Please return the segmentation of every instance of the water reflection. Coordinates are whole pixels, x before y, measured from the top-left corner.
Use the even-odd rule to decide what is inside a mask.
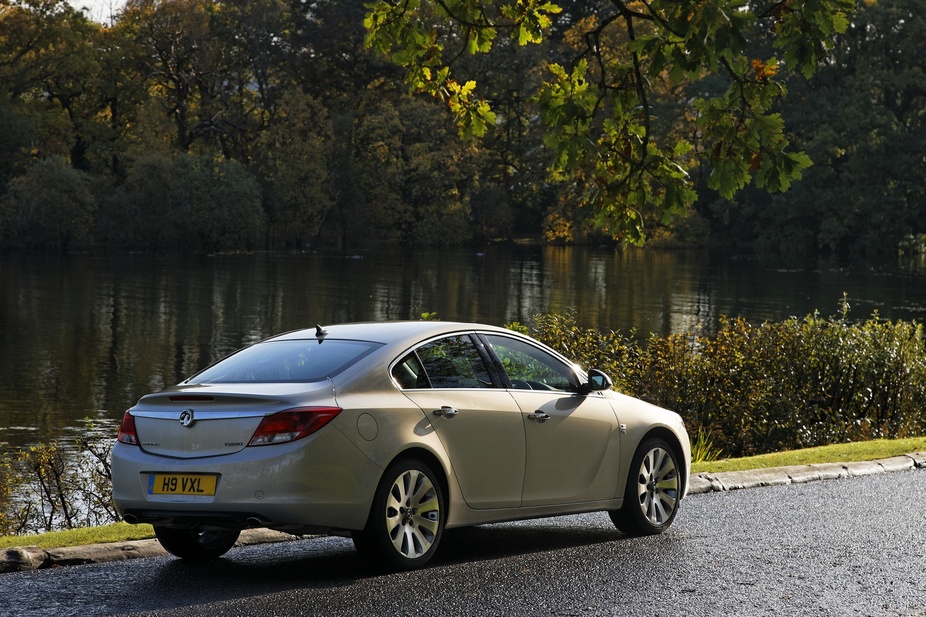
[[[86,430],[80,419],[90,418],[98,425],[112,425],[141,394],[173,384],[229,352],[274,333],[324,323],[419,318],[422,312],[436,312],[440,318],[501,324],[528,320],[533,313],[575,310],[581,325],[638,332],[640,336],[697,330],[712,332],[721,315],[743,316],[752,321],[775,320],[819,310],[823,315],[835,314],[844,292],[848,294],[853,317],[863,319],[877,309],[883,317],[922,320],[926,314],[926,260],[922,256],[894,263],[848,267],[825,263],[798,266],[696,252],[618,251],[565,247],[490,247],[486,248],[373,253],[347,257],[330,255],[249,255],[183,258],[3,255],[0,271],[0,449],[60,438]]]

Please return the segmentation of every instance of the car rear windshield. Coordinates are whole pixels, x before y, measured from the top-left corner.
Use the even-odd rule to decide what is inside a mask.
[[[383,344],[374,342],[349,340],[312,339],[271,341],[256,344],[238,351],[188,379],[188,383],[268,383],[321,381],[338,374]]]

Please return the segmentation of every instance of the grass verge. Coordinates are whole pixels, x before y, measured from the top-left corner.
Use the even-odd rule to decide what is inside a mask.
[[[880,440],[834,445],[735,459],[724,459],[693,464],[693,473],[739,471],[797,465],[864,461],[893,457],[915,452],[926,452],[926,436],[896,440]],[[107,526],[69,530],[24,536],[0,536],[0,549],[16,546],[38,546],[45,549],[100,543],[153,538],[153,528],[149,525],[131,525],[124,523],[116,523]]]
[[[866,461],[892,457],[917,452],[926,452],[926,436],[913,438],[893,440],[878,440],[840,444],[760,455],[736,459],[724,459],[693,464],[693,473],[738,471],[798,465]]]
[[[58,548],[83,545],[152,538],[154,537],[153,528],[148,524],[132,525],[122,522],[103,526],[82,528],[40,534],[17,536],[0,536],[0,549],[18,546],[38,546],[45,549]]]

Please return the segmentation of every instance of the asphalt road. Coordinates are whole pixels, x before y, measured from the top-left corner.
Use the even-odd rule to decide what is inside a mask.
[[[0,574],[0,615],[150,615],[171,616],[398,615],[402,616],[521,615],[591,616],[604,615],[896,615],[926,617],[926,470],[920,470],[694,495],[685,500],[673,527],[663,536],[631,539],[616,532],[605,513],[486,526],[448,533],[432,566],[413,573],[384,574],[370,568],[355,553],[349,540],[331,538],[236,548],[219,561],[196,567],[165,557]]]

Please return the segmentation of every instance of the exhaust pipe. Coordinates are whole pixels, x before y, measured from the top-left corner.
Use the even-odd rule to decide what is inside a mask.
[[[257,517],[248,517],[245,522],[249,528],[258,528],[267,526],[267,522]]]
[[[134,525],[139,523],[138,519],[134,514],[128,513],[123,516],[123,519],[126,523]]]

